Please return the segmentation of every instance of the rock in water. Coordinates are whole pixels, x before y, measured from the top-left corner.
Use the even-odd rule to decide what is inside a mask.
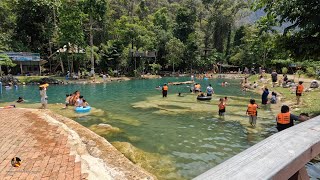
[[[97,125],[98,127],[111,129],[113,127],[111,125],[102,123]]]

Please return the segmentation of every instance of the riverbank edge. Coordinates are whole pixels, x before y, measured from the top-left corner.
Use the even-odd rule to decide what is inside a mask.
[[[77,155],[78,158],[81,162],[82,171],[89,174],[88,175],[89,180],[98,178],[120,180],[124,179],[133,180],[137,179],[156,180],[157,178],[153,175],[145,170],[141,167],[133,163],[128,159],[120,152],[110,143],[104,138],[98,135],[89,129],[76,122],[71,119],[55,113],[49,110],[29,109],[27,107],[26,111],[27,110],[36,114],[44,119],[44,120],[61,128],[68,134],[68,142],[73,153]]]
[[[150,75],[142,75],[139,77],[129,77],[125,76],[121,77],[109,77],[105,79],[102,78],[97,76],[96,78],[90,77],[92,78],[86,79],[72,79],[66,80],[66,79],[62,77],[46,76],[33,76],[28,79],[30,77],[18,76],[13,76],[13,77],[18,79],[19,81],[18,85],[30,85],[39,84],[40,80],[44,78],[51,78],[51,80],[59,81],[61,83],[52,83],[55,84],[100,84],[104,83],[117,82],[133,80],[140,80],[155,79],[159,79],[165,77],[189,77],[192,75],[190,74],[182,74],[180,75],[170,76]],[[226,79],[241,79],[246,75],[242,74],[208,74],[210,80],[211,79],[219,78]],[[194,78],[196,79],[203,79],[205,75],[200,75],[196,77]],[[1,84],[4,86],[5,84],[6,83]]]

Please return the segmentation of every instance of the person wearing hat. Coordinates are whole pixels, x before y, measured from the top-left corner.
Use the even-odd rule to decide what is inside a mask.
[[[42,109],[46,109],[47,108],[48,98],[46,93],[47,87],[50,85],[46,83],[42,83],[39,87],[41,99],[41,105],[42,105],[41,107]]]
[[[166,83],[165,83],[162,88],[162,93],[163,97],[167,97],[168,87]]]

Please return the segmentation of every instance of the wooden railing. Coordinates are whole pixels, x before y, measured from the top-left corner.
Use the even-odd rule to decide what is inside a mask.
[[[222,163],[193,179],[196,180],[213,180],[217,179],[222,180],[232,179],[241,180],[254,180],[271,179],[278,180],[309,179],[309,178],[304,165],[320,153],[320,116],[314,118],[277,133],[273,135]]]

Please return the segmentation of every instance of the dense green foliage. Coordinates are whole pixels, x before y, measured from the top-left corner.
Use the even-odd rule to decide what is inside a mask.
[[[252,2],[247,0],[159,0],[155,1],[139,0],[128,1],[124,0],[1,0],[0,5],[0,51],[29,51],[41,53],[42,58],[50,61],[50,72],[60,70],[65,73],[65,68],[73,72],[94,70],[98,72],[106,72],[112,74],[118,71],[125,74],[138,74],[147,72],[154,73],[160,70],[170,70],[184,72],[192,70],[206,71],[211,70],[219,63],[226,63],[240,66],[273,68],[277,67],[280,73],[282,67],[286,67],[293,63],[298,64],[311,75],[319,68],[320,36],[320,29],[319,4],[317,0],[297,0],[287,1],[257,0]],[[255,22],[246,23],[242,21],[245,16],[259,9],[264,9],[265,15]],[[130,56],[137,51],[142,52],[156,52],[156,58],[133,57]],[[310,64],[313,68],[307,68]],[[298,63],[308,61],[309,63]],[[60,63],[60,67],[55,65]]]

